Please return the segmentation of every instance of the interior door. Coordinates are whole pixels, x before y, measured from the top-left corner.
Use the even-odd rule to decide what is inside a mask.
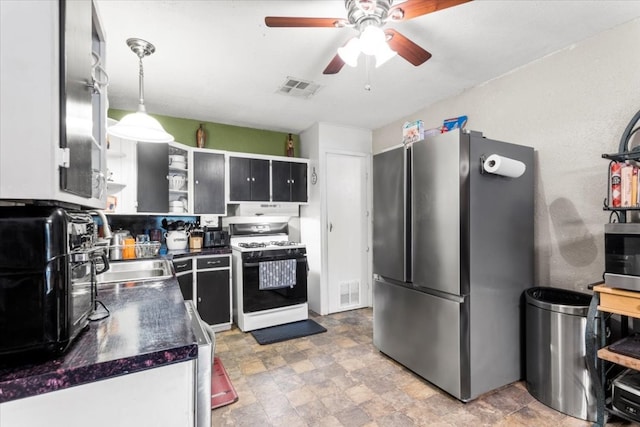
[[[368,208],[367,199],[368,157],[364,155],[353,155],[334,153],[326,153],[327,193],[327,248],[328,308],[330,313],[368,306],[370,293],[368,265]]]

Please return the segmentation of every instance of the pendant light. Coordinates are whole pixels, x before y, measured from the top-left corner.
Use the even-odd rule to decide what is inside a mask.
[[[155,52],[155,47],[150,43],[144,40],[137,38],[129,38],[126,42],[131,49],[139,58],[139,103],[137,112],[129,114],[124,117],[115,125],[108,128],[108,134],[120,138],[143,142],[165,143],[174,141],[174,137],[165,131],[161,124],[155,119],[147,114],[144,104],[144,75],[142,59],[146,56],[148,56]]]

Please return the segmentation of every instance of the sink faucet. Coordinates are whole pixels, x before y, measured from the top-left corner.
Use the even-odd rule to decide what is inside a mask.
[[[110,227],[107,219],[106,216],[102,210],[94,210],[89,212],[89,214],[94,214],[98,216],[101,220],[103,224],[103,238],[108,241],[112,238],[112,235]]]

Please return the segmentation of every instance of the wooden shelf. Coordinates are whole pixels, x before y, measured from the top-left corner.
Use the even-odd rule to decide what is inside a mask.
[[[597,353],[598,358],[629,368],[636,370],[640,370],[640,359],[638,359],[610,351],[607,346],[606,348],[599,349]]]
[[[592,291],[600,293],[600,303],[598,306],[598,310],[605,312],[613,313],[636,318],[640,318],[640,292],[630,291],[613,288],[610,287],[606,285],[599,285],[594,287]]]

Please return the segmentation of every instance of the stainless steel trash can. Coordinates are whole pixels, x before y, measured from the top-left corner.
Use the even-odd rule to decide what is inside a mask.
[[[587,313],[591,299],[590,295],[573,291],[548,287],[536,287],[525,290],[526,310],[526,353],[526,382],[529,393],[543,404],[573,417],[591,421],[596,421],[596,401],[592,383],[586,366],[585,333]]]

